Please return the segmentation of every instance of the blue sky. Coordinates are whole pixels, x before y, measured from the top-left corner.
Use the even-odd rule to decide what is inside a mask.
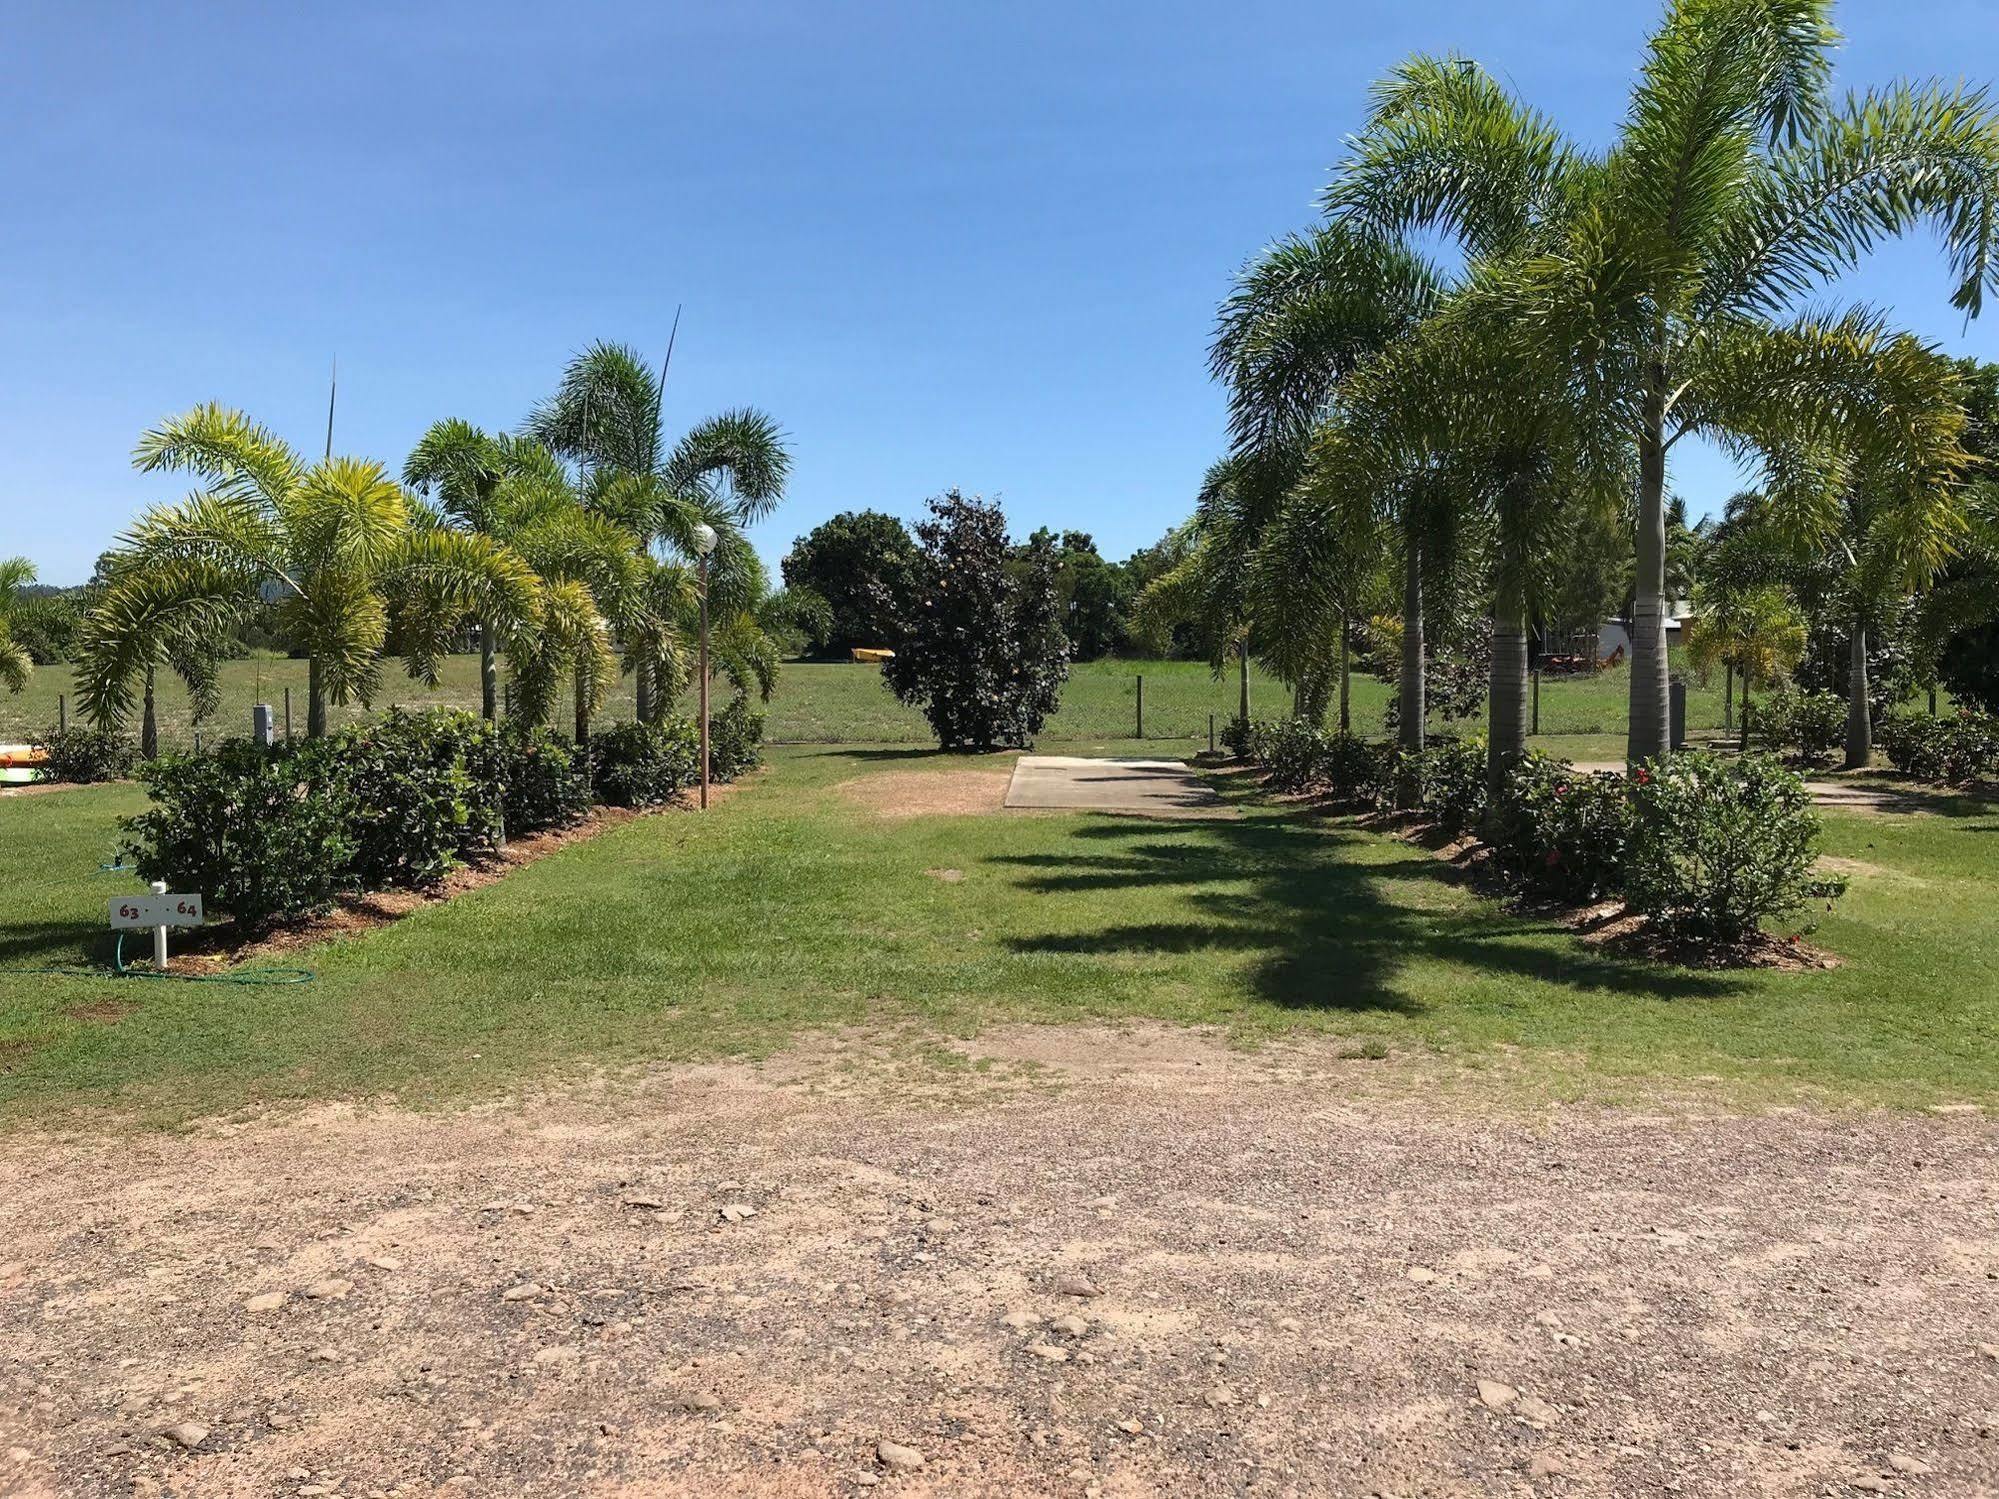
[[[209,398],[241,406],[315,453],[322,439],[329,359],[340,360],[337,448],[397,464],[425,424],[444,415],[511,427],[582,344],[606,337],[661,351],[677,303],[686,307],[667,403],[675,424],[744,402],[766,407],[791,433],[797,470],[788,501],[756,538],[773,563],[796,534],[845,507],[915,513],[949,484],[1000,496],[1016,528],[1082,527],[1120,557],[1184,517],[1202,470],[1222,445],[1222,401],[1202,370],[1209,320],[1234,266],[1273,236],[1303,223],[1375,76],[1408,52],[1455,49],[1478,58],[1586,140],[1613,131],[1655,6],[1648,0],[1404,0],[1335,4],[737,4],[103,5],[10,0],[0,80],[0,556],[25,552],[52,582],[74,582],[136,509],[179,488],[129,471],[132,441],[157,418]],[[1999,24],[1988,0],[1845,0],[1842,85],[1916,76],[1999,76]],[[1999,311],[1964,329],[1927,242],[1894,247],[1844,287],[1952,350],[1999,358]],[[1673,479],[1698,511],[1726,496],[1732,475],[1713,454],[1683,453]]]

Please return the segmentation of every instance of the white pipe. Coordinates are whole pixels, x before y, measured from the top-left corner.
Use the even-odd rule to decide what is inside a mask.
[[[164,924],[155,928],[154,935],[154,960],[157,971],[165,972],[168,965],[168,929]],[[155,896],[165,896],[168,888],[164,881],[156,881],[151,883],[151,890]]]

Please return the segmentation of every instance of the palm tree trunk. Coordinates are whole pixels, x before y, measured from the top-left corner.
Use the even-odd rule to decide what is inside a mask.
[[[650,660],[640,659],[635,670],[635,712],[639,723],[650,724],[656,721],[659,716],[656,700],[654,672]]]
[[[1421,552],[1413,533],[1405,539],[1405,557],[1398,735],[1399,748],[1411,757],[1424,749],[1426,718],[1422,567]],[[1396,799],[1398,807],[1413,807],[1420,799],[1420,786],[1410,763],[1397,778]]]
[[[148,664],[144,678],[142,722],[141,731],[141,757],[148,760],[157,758],[159,752],[155,689],[155,668]]]
[[[1351,732],[1350,701],[1350,620],[1343,616],[1341,626],[1340,649],[1339,720],[1340,732],[1344,735]]]
[[[1845,769],[1865,769],[1871,762],[1873,744],[1870,712],[1866,630],[1864,620],[1856,618],[1852,630],[1845,743]]]
[[[1669,754],[1668,667],[1664,625],[1665,499],[1665,455],[1664,432],[1666,390],[1664,369],[1655,364],[1650,372],[1639,449],[1639,512],[1635,540],[1636,563],[1635,594],[1630,624],[1631,650],[1627,760],[1633,763]]]
[[[320,661],[315,655],[308,658],[308,706],[306,734],[308,738],[323,738],[327,731],[327,702]]]
[[[498,719],[499,695],[498,665],[494,626],[490,620],[480,623],[482,714],[486,721],[496,723]]]
[[[1495,801],[1501,796],[1512,770],[1525,760],[1527,749],[1526,711],[1528,687],[1527,628],[1523,609],[1513,599],[1503,599],[1495,606],[1492,622],[1492,644],[1489,674],[1487,782],[1488,796]]]
[[[1423,604],[1422,561],[1419,547],[1412,536],[1405,545],[1405,572],[1403,598],[1398,741],[1402,748],[1415,752],[1423,749],[1426,723],[1426,673]]]

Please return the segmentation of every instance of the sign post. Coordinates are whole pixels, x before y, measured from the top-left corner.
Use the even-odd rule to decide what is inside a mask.
[[[148,897],[114,897],[107,903],[111,928],[124,930],[149,928],[153,930],[154,961],[157,969],[164,972],[168,965],[167,932],[170,927],[197,927],[203,924],[202,896],[195,894],[170,894],[164,882],[155,881],[151,886],[152,894]]]

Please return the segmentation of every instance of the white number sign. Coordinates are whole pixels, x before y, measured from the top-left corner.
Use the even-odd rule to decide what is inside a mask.
[[[202,898],[198,893],[113,897],[108,904],[111,928],[195,927],[203,924]]]

